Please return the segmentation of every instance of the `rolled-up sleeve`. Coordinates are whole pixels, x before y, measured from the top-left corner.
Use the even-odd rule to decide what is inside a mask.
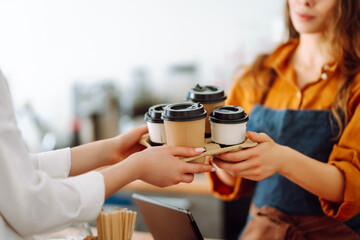
[[[68,177],[70,171],[71,163],[71,152],[70,148],[63,148],[65,149],[61,149],[35,154],[30,154],[30,157],[32,162],[35,169],[43,171],[47,173],[53,178],[64,178]]]
[[[222,199],[227,201],[231,201],[237,199],[242,196],[249,195],[247,194],[253,193],[252,192],[254,188],[254,182],[240,177],[237,177],[235,180],[234,186],[229,186],[222,182],[222,180],[215,174],[217,173],[210,172],[212,173],[208,173],[208,175],[214,195]]]
[[[359,169],[355,166],[359,166],[359,156],[358,152],[352,149],[346,149],[335,145],[333,152],[334,158],[333,156],[331,162],[329,163],[335,166],[343,173],[345,180],[344,199],[342,203],[340,204],[333,203],[321,198],[320,200],[323,210],[325,214],[339,220],[348,220],[360,211],[360,174]],[[353,159],[350,161],[346,161],[343,159]]]
[[[329,216],[339,220],[348,220],[360,211],[360,133],[360,90],[360,84],[357,83],[358,89],[355,89],[349,104],[350,109],[352,113],[351,118],[344,130],[339,142],[335,145],[329,158],[329,163],[335,166],[343,173],[345,181],[344,194],[344,198],[342,203],[334,203],[321,198],[320,201],[324,213]]]
[[[0,137],[0,212],[10,226],[22,237],[45,232],[67,225],[73,222],[86,222],[95,219],[102,207],[105,196],[105,189],[103,175],[98,172],[90,172],[79,176],[62,179],[57,179],[50,177],[50,175],[43,171],[34,169],[24,146],[25,145],[19,144],[20,133],[14,134],[0,127],[1,136],[7,135],[6,139]]]

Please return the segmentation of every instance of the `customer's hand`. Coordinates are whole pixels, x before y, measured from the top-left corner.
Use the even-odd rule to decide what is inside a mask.
[[[129,183],[138,179],[153,185],[160,187],[164,187],[177,184],[181,182],[188,183],[193,181],[195,173],[199,173],[213,171],[216,169],[212,166],[207,164],[187,163],[175,156],[191,157],[198,155],[205,150],[202,148],[198,149],[181,147],[167,146],[162,146],[160,147],[152,147],[140,152],[134,153],[124,160],[112,166],[100,170],[104,177],[105,189],[105,197],[108,197]]]
[[[286,158],[284,146],[275,143],[268,135],[264,133],[248,132],[249,139],[259,143],[257,146],[235,152],[226,153],[215,156],[211,162],[219,168],[224,170],[231,175],[235,177],[241,177],[256,181],[262,180],[280,171],[285,162]]]
[[[109,165],[112,165],[121,161],[133,153],[143,150],[145,147],[138,143],[142,135],[148,131],[146,125],[143,125],[125,133],[115,137],[107,139],[97,141],[85,144],[71,148],[71,168],[68,176],[75,176],[96,169],[102,168]]]
[[[145,148],[143,145],[139,144],[139,141],[144,134],[148,132],[148,130],[147,125],[144,125],[137,127],[127,132],[110,139],[109,143],[108,156],[108,164],[111,165],[119,162],[136,152],[138,152],[144,150]]]
[[[198,155],[206,149],[200,148],[193,148],[169,146],[162,146],[158,147],[149,148],[141,152],[131,155],[126,161],[131,162],[137,169],[138,179],[159,187],[164,187],[180,183],[180,182],[189,183],[193,181],[195,173],[200,173],[213,171],[215,170],[213,166],[206,164],[192,163],[188,163],[175,156],[192,157]]]

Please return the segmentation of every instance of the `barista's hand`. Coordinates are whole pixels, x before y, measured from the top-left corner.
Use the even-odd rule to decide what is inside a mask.
[[[132,164],[133,167],[136,168],[137,178],[143,181],[159,187],[164,187],[177,184],[181,182],[188,183],[193,181],[195,173],[200,173],[214,171],[214,167],[208,164],[188,163],[176,157],[176,156],[191,157],[198,155],[205,150],[202,148],[193,148],[169,146],[163,146],[150,148],[134,154],[124,161]]]
[[[143,150],[147,147],[142,146],[144,145],[139,144],[139,141],[144,134],[148,132],[148,130],[147,125],[144,125],[137,127],[127,132],[110,139],[109,146],[108,156],[107,157],[108,161],[108,165],[111,165],[119,162],[126,158],[132,154]]]
[[[241,177],[256,181],[262,180],[280,171],[286,159],[285,147],[274,142],[268,135],[264,133],[248,132],[247,135],[250,140],[260,143],[257,146],[243,150],[235,152],[221,154],[216,156],[212,161],[216,166],[224,170],[235,177]]]

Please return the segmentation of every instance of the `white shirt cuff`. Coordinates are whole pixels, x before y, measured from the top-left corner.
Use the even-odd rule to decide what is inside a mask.
[[[80,193],[81,205],[81,210],[77,219],[80,222],[90,221],[95,219],[98,215],[104,203],[105,197],[105,187],[103,175],[99,172],[95,171],[92,171],[87,173],[74,177],[67,178],[67,181],[73,182],[73,185],[77,187]]]
[[[63,148],[65,149],[61,149],[47,152],[39,153],[37,155],[37,161],[38,169],[47,173],[53,178],[64,178],[68,177],[70,171],[71,163],[71,152],[70,148]]]

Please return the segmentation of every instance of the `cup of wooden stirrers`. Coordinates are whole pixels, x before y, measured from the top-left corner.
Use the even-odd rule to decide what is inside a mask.
[[[97,230],[98,236],[98,240],[131,240],[135,224],[137,213],[133,211],[126,209],[121,209],[115,208],[115,211],[109,212],[105,212],[103,208],[96,221]]]

